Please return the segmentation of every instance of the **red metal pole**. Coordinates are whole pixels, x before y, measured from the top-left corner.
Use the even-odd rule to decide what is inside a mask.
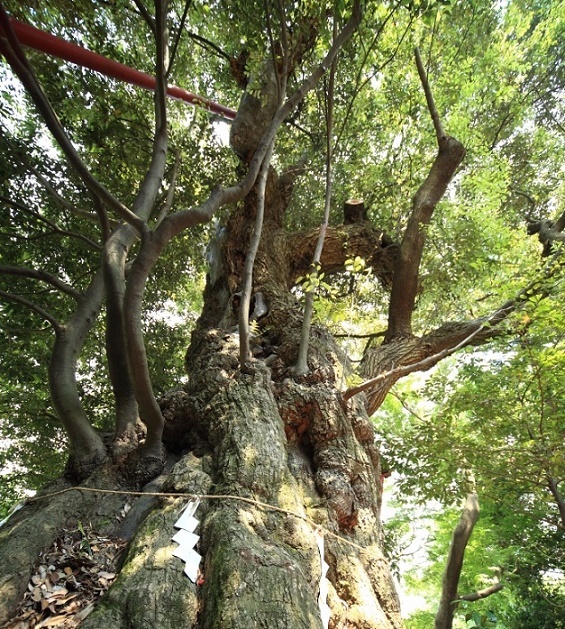
[[[155,78],[147,74],[134,69],[45,32],[32,26],[10,18],[11,25],[21,44],[87,68],[151,91],[155,90]],[[205,109],[231,120],[235,118],[237,112],[229,108],[205,98],[200,97],[178,87],[167,86],[167,95]]]

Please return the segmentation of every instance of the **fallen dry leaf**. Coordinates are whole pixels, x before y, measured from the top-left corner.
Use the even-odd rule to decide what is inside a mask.
[[[64,531],[61,538],[57,540],[49,550],[40,554],[26,591],[20,604],[18,615],[2,629],[40,629],[44,627],[60,627],[64,629],[70,629],[78,626],[94,608],[96,600],[108,589],[116,577],[115,569],[119,556],[125,545],[124,540],[99,536],[83,525],[80,530]],[[90,549],[90,553],[85,551],[85,547]]]

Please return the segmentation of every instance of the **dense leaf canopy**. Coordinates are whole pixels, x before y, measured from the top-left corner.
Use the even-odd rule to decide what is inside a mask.
[[[395,246],[401,242],[411,216],[414,195],[427,176],[437,151],[434,125],[413,54],[418,47],[444,130],[464,145],[467,154],[425,230],[411,332],[419,339],[444,325],[485,321],[512,300],[512,313],[488,322],[476,344],[447,359],[429,376],[401,380],[372,419],[407,515],[413,504],[434,501],[442,505],[425,575],[432,599],[437,596],[454,512],[450,510],[468,490],[465,473],[472,470],[483,510],[460,590],[477,591],[497,578],[507,587],[483,608],[495,610],[501,627],[559,626],[554,619],[565,616],[563,584],[565,392],[564,295],[561,262],[565,206],[565,3],[561,0],[386,0],[364,3],[362,23],[335,61],[333,92],[326,76],[285,119],[277,135],[272,164],[280,173],[301,164],[284,222],[288,231],[307,232],[322,223],[326,177],[328,110],[333,109],[330,226],[343,224],[342,208],[346,199],[363,198],[369,219]],[[51,137],[39,112],[7,62],[0,65],[0,352],[3,358],[0,376],[0,516],[26,490],[36,490],[63,470],[67,440],[49,396],[48,369],[55,331],[69,321],[96,280],[108,235],[123,218],[105,210]],[[262,99],[264,51],[276,49],[273,33],[284,32],[294,46],[287,91],[292,94],[318,65],[351,12],[347,2],[234,2],[170,1],[168,16],[170,47],[166,81],[237,110],[243,88]],[[125,206],[133,207],[152,158],[155,121],[153,94],[37,51],[25,51],[65,130],[92,174]],[[214,264],[213,239],[223,231],[233,206],[220,207],[211,221],[180,232],[167,246],[151,274],[143,303],[143,327],[153,389],[158,397],[183,382],[185,349],[200,309],[208,262]],[[170,100],[167,107],[169,152],[148,225],[156,229],[162,208],[175,212],[201,205],[216,185],[229,186],[240,174],[241,165],[228,145],[229,123],[201,108]],[[155,26],[141,1],[4,2],[9,15],[143,72],[155,74]],[[361,258],[350,254],[344,268],[293,288],[298,297],[316,285],[315,321],[330,327],[355,365],[368,348],[378,348],[389,324],[390,286]],[[110,435],[115,418],[104,343],[106,328],[102,298],[77,356],[76,377],[82,407],[96,429]],[[130,246],[129,261],[141,249],[138,240]],[[351,373],[347,385],[359,384],[362,376]],[[396,538],[393,530],[388,541],[394,558]]]

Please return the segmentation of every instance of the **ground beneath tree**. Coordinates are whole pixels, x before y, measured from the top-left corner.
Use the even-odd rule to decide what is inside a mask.
[[[79,523],[76,529],[63,531],[61,536],[56,540],[50,549],[40,555],[35,565],[27,588],[15,617],[1,629],[37,629],[47,627],[58,627],[62,629],[69,629],[78,626],[94,608],[96,602],[108,589],[116,577],[121,556],[127,541],[117,537],[99,536],[87,526]]]

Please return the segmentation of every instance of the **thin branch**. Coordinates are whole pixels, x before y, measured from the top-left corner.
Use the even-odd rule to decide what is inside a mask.
[[[537,204],[535,199],[527,193],[511,186],[510,191],[520,196],[524,197],[527,201],[530,207],[530,211],[534,210]],[[530,215],[525,216],[529,222],[534,222]]]
[[[62,330],[62,327],[58,320],[44,309],[30,301],[20,296],[9,293],[0,289],[0,298],[20,304],[25,306],[37,314],[51,324],[51,325],[57,334]]]
[[[378,375],[378,376],[367,381],[358,386],[348,390],[343,395],[343,399],[347,400],[357,394],[372,388],[377,384],[389,378],[393,378],[396,380],[415,371],[420,371],[425,370],[435,365],[436,363],[466,346],[483,331],[488,330],[497,319],[505,317],[514,305],[514,301],[508,303],[490,316],[481,324],[476,323],[477,327],[472,332],[461,341],[454,346],[448,348],[414,363],[397,367]]]
[[[474,602],[488,597],[502,590],[505,586],[499,582],[488,587],[473,593],[461,596],[459,596],[459,600],[464,601]]]
[[[101,246],[89,238],[79,233],[67,230],[61,228],[41,214],[16,201],[14,201],[3,195],[0,195],[0,200],[9,205],[35,218],[39,221],[44,223],[52,229],[54,233],[74,238],[82,241],[88,245],[92,249],[96,251],[101,251]]]
[[[333,118],[334,96],[335,78],[337,63],[337,55],[331,65],[326,96],[326,182],[324,214],[312,263],[312,268],[316,271],[319,265],[326,232],[329,221],[332,189],[333,131]],[[297,362],[294,368],[294,375],[299,376],[308,372],[308,364],[307,359],[315,289],[307,291],[305,299],[304,316],[298,353]],[[337,25],[334,17],[333,32],[334,41],[337,34]]]
[[[273,36],[273,30],[271,24],[271,13],[269,9],[269,0],[263,0],[265,11],[265,20],[267,24],[267,34],[269,38],[269,46],[271,53],[271,60],[276,80],[277,92],[277,100],[280,102],[282,98],[282,81],[284,81],[286,86],[286,72],[279,72],[279,65],[277,62],[277,54],[274,37]],[[287,59],[286,51],[283,51],[283,55],[285,60]]]
[[[242,288],[238,321],[240,341],[240,367],[244,372],[250,357],[249,328],[249,315],[251,300],[251,295],[253,291],[253,270],[256,254],[258,250],[261,238],[264,214],[266,184],[274,145],[273,141],[266,155],[258,179],[257,186],[256,217],[253,234],[246,257],[242,274]]]
[[[168,150],[168,132],[166,92],[167,88],[165,67],[168,56],[166,1],[160,0],[155,3],[155,32],[156,54],[155,87],[154,109],[155,113],[155,130],[153,139],[150,164],[132,206],[133,213],[139,227],[138,231],[141,235],[147,228],[147,222],[154,208],[155,202],[161,186],[165,170]]]
[[[423,424],[427,424],[427,421],[405,402],[405,400],[395,393],[391,391],[391,394],[401,405],[408,413],[414,417]]]
[[[429,112],[431,116],[436,134],[438,145],[441,146],[443,142],[447,137],[442,125],[435,103],[424,66],[420,54],[419,49],[415,48],[415,56],[417,68],[425,95]]]
[[[282,93],[281,74],[279,71],[276,54],[276,48],[272,28],[269,6],[269,0],[264,0],[264,9],[266,24],[266,28],[269,40],[269,45],[273,70],[276,78],[277,98],[280,102]],[[286,51],[283,51],[283,53],[286,59]]]
[[[193,40],[203,48],[206,49],[208,48],[212,50],[220,57],[225,59],[229,62],[232,62],[232,57],[224,51],[218,46],[206,38],[202,36],[191,31],[187,31],[188,37]]]
[[[90,212],[86,210],[78,208],[63,198],[44,176],[35,168],[27,164],[26,166],[44,188],[62,208],[77,216],[84,218],[90,221],[97,221],[99,217],[98,217],[97,213]],[[113,226],[117,225],[117,221],[111,221]]]
[[[155,21],[147,9],[141,1],[142,0],[134,0],[134,2],[144,20],[147,24],[151,30],[154,36],[156,36],[156,26]]]
[[[289,48],[288,31],[286,25],[286,17],[285,13],[284,4],[281,0],[277,0],[277,8],[279,16],[281,27],[281,38],[283,51],[288,57],[289,53]]]
[[[182,16],[179,27],[172,49],[169,60],[169,64],[166,73],[166,77],[168,78],[170,74],[175,60],[178,47],[185,24],[188,12],[192,4],[192,0],[186,0]]]
[[[362,334],[336,333],[331,335],[335,338],[346,338],[367,339],[380,338],[385,337],[386,331],[381,331],[381,332]]]
[[[117,227],[117,222],[110,220],[104,204],[98,198],[94,200],[96,212],[101,230],[102,238],[102,242],[105,244],[110,236],[112,229]]]
[[[286,17],[284,4],[281,0],[277,0],[277,7],[280,23],[280,37],[282,45],[282,69],[281,73],[285,78],[285,82],[289,72],[291,52],[290,49],[287,26],[286,25]],[[268,5],[268,0],[265,0],[265,4]],[[277,84],[280,84],[280,79],[278,79]],[[276,58],[275,63],[276,65]]]
[[[322,61],[302,83],[298,89],[287,100],[274,116],[258,145],[248,166],[247,172],[243,179],[236,184],[227,188],[217,187],[213,189],[208,198],[200,206],[180,211],[166,218],[160,226],[162,232],[163,246],[172,238],[185,229],[200,224],[208,222],[219,207],[241,200],[251,189],[255,182],[267,151],[280,126],[306,95],[316,84],[331,65],[335,57],[344,45],[350,39],[357,28],[362,16],[360,4],[360,0],[355,0],[351,16]]]
[[[82,293],[76,290],[68,284],[56,276],[43,270],[30,269],[21,267],[5,265],[0,265],[0,274],[31,278],[32,279],[36,279],[48,283],[59,291],[70,296],[77,301],[81,300],[83,297]]]
[[[355,101],[366,85],[394,59],[405,37],[410,31],[412,21],[407,25],[395,49],[386,61],[385,61],[378,67],[363,81],[361,81],[364,66],[371,51],[375,49],[376,44],[384,29],[400,5],[398,1],[383,21],[377,30],[370,45],[366,50],[365,55],[358,69],[352,97],[349,100],[340,129],[336,135],[334,150],[337,151],[337,148],[345,131]]]
[[[338,53],[352,36],[357,29],[362,17],[362,12],[360,0],[354,0],[351,16],[339,34],[335,39],[324,59],[312,73],[303,82],[293,95],[287,99],[279,114],[283,121],[327,71],[330,67]]]

